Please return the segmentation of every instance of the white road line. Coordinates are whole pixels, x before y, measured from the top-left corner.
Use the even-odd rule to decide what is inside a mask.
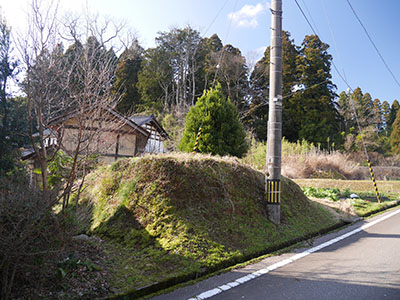
[[[329,246],[335,243],[351,236],[357,233],[375,225],[395,215],[400,213],[400,208],[376,220],[361,226],[351,231],[340,236],[330,240],[315,247],[308,249],[301,253],[300,253],[276,263],[266,268],[256,271],[245,276],[239,278],[233,281],[204,292],[187,300],[202,300],[210,298],[218,294],[240,285],[256,278],[267,273],[291,263],[311,254]]]

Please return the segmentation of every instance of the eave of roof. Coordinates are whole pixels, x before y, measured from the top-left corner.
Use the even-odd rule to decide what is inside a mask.
[[[135,115],[129,118],[131,120],[135,122],[140,125],[142,125],[152,123],[158,130],[162,137],[169,139],[170,139],[169,135],[168,134],[157,120],[153,114],[149,116],[145,115],[146,116],[136,115]]]
[[[121,114],[113,108],[107,106],[102,108],[104,109],[113,115],[117,117],[123,121],[128,125],[139,132],[143,135],[147,137],[150,136],[150,132],[149,132],[144,128],[139,125]],[[75,111],[75,112],[68,113],[57,117],[53,119],[48,122],[48,126],[50,126],[58,124],[70,119],[74,117],[79,113]],[[90,109],[89,107],[88,110]]]

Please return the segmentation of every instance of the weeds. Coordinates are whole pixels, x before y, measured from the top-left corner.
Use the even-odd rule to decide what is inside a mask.
[[[82,261],[74,255],[71,255],[59,262],[57,264],[58,269],[57,270],[61,278],[65,278],[68,274],[73,274],[73,271],[77,269],[78,267],[82,266],[86,268],[89,272],[97,271],[101,271],[103,269],[98,265],[89,260]]]
[[[138,159],[125,161],[89,176],[90,186],[85,190],[84,197],[94,205],[93,213],[92,233],[100,236],[110,243],[118,255],[113,257],[111,265],[114,286],[119,289],[126,290],[161,281],[167,278],[200,274],[208,270],[214,270],[242,260],[246,257],[261,253],[267,249],[309,233],[334,225],[336,221],[327,211],[312,205],[297,186],[286,178],[282,179],[284,193],[282,197],[282,226],[279,232],[267,219],[264,203],[264,175],[243,164],[237,159],[229,157],[212,157],[208,155],[168,154],[162,156],[150,155]],[[118,177],[118,186],[113,182]]]
[[[12,178],[0,178],[0,273],[2,278],[1,293],[1,299],[9,299],[15,282],[23,282],[29,279],[26,274],[33,273],[40,274],[49,256],[61,251],[65,236],[52,210],[57,201],[55,193],[44,194],[41,190],[36,187],[29,184],[29,179],[23,174]]]
[[[349,189],[342,191],[337,188],[323,188],[307,187],[303,187],[301,188],[305,195],[309,197],[320,198],[325,198],[329,199],[333,201],[337,201],[341,198],[349,198],[351,193]]]
[[[348,158],[348,156],[338,151],[330,151],[322,150],[317,146],[304,140],[296,143],[291,143],[283,139],[282,142],[282,175],[292,178],[322,178],[345,179],[360,179],[365,176],[364,172],[358,168],[356,164]],[[266,144],[254,142],[253,143],[247,155],[242,161],[261,171],[265,169],[266,153]]]

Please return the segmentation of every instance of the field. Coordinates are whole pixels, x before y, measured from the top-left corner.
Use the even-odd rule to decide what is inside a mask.
[[[372,180],[345,180],[323,179],[294,179],[295,182],[302,187],[310,186],[316,188],[337,188],[343,190],[349,189],[354,192],[367,192],[374,193],[374,186]],[[400,181],[377,181],[378,190],[382,193],[400,193]]]
[[[357,181],[353,180],[312,179],[296,179],[295,181],[302,189],[305,194],[311,199],[318,202],[335,209],[343,213],[347,214],[347,217],[364,217],[380,211],[400,204],[400,181],[378,181],[377,183],[379,194],[381,199],[381,203],[379,203],[372,181],[361,180]]]

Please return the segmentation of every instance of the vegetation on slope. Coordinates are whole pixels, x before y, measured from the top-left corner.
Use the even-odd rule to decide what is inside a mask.
[[[296,179],[295,181],[300,185],[304,193],[313,200],[320,201],[319,199],[329,200],[322,203],[334,207],[340,210],[349,210],[354,215],[364,217],[400,204],[399,196],[400,188],[400,182],[396,181],[378,181],[377,183],[382,202],[379,204],[374,188],[373,181],[369,180],[348,181],[327,179]],[[347,207],[347,209],[342,208]]]
[[[83,200],[92,207],[92,218],[90,229],[93,234],[101,236],[107,242],[107,246],[111,258],[109,268],[113,279],[112,285],[121,293],[175,277],[184,278],[190,274],[202,274],[243,260],[288,242],[336,225],[338,221],[325,209],[307,199],[296,184],[288,179],[283,178],[282,210],[282,224],[278,227],[267,221],[264,197],[264,175],[232,158],[218,158],[200,155],[179,155],[150,156],[119,161],[110,166],[101,168],[90,176]]]

